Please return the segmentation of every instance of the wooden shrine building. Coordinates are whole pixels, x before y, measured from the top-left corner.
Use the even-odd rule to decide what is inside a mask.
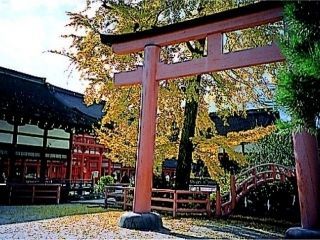
[[[102,115],[103,106],[98,104],[87,107],[83,102],[83,95],[56,87],[47,83],[44,78],[37,77],[0,67],[0,171],[2,183],[5,179],[9,182],[44,182],[48,181],[91,178],[92,171],[100,171],[105,147],[96,143],[94,137],[90,135],[94,126]]]

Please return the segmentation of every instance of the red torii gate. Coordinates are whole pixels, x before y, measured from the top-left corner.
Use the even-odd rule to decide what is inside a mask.
[[[277,2],[271,2],[265,1],[259,3],[180,23],[166,26],[141,32],[118,35],[107,35],[101,34],[102,43],[112,46],[113,51],[117,54],[128,54],[133,52],[144,51],[144,65],[135,71],[125,72],[115,74],[115,85],[120,86],[138,84],[142,84],[140,120],[140,128],[138,142],[138,157],[136,165],[136,171],[135,188],[133,212],[143,214],[151,212],[152,168],[153,168],[156,125],[156,113],[157,107],[158,85],[159,81],[211,72],[244,67],[281,61],[285,61],[276,44],[223,54],[223,33],[252,27],[264,24],[276,22],[282,19],[282,5]],[[203,39],[207,37],[207,56],[199,59],[194,59],[190,61],[173,64],[165,64],[160,61],[160,47],[193,40]],[[125,224],[125,227],[132,228],[140,228],[136,225],[132,227]]]

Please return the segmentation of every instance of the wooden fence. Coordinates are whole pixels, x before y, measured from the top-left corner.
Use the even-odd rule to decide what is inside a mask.
[[[53,202],[59,204],[60,200],[60,196],[61,186],[60,184],[8,184],[9,190],[9,196],[8,203],[11,204],[14,202],[17,203],[43,203],[43,200],[46,200],[55,201]]]
[[[221,196],[219,186],[207,185],[194,186],[189,189],[193,189],[196,191],[190,191],[163,189],[153,189],[151,206],[152,210],[163,212],[170,212],[174,217],[179,213],[202,214],[204,213],[211,217],[211,211],[214,210],[215,216],[219,217],[231,214],[235,208],[238,201],[253,189],[268,182],[280,181],[282,182],[295,175],[294,169],[282,165],[271,163],[265,163],[249,168],[241,172],[237,175],[231,175],[230,182],[230,192],[225,195]],[[123,185],[111,185],[106,187],[106,206],[112,206],[126,210],[132,208],[133,196],[134,188]],[[211,209],[210,196],[210,192],[215,192],[215,204],[214,209]]]
[[[209,218],[211,215],[210,192],[202,191],[173,190],[169,189],[152,189],[152,194],[151,209],[157,211],[170,213],[174,218],[178,214],[206,214]],[[125,210],[132,209],[134,188],[123,185],[110,185],[106,187],[105,195],[106,203],[106,207],[112,207],[121,208]]]

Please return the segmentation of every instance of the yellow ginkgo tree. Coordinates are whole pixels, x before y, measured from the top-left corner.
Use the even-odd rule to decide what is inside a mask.
[[[141,52],[125,56],[114,55],[109,46],[101,44],[99,33],[118,34],[145,30],[234,8],[254,2],[255,1],[217,0],[157,0],[153,1],[141,0],[135,1],[117,0],[87,0],[86,8],[78,13],[68,13],[71,22],[66,26],[73,29],[73,33],[63,37],[73,40],[69,49],[54,52],[67,56],[75,67],[81,74],[81,78],[89,80],[90,85],[86,92],[86,100],[88,104],[105,100],[105,114],[101,122],[101,126],[97,131],[100,141],[106,145],[110,150],[108,157],[115,161],[119,161],[131,166],[135,164],[136,156],[140,100],[140,87],[114,88],[113,77],[115,72],[131,70],[142,64],[143,56]],[[202,75],[171,81],[161,81],[158,103],[157,134],[156,139],[156,157],[155,168],[160,165],[164,158],[177,156],[178,162],[176,174],[176,187],[182,189],[188,187],[190,179],[191,166],[194,156],[200,157],[209,167],[212,176],[218,176],[214,173],[219,171],[219,164],[215,164],[214,149],[229,146],[229,137],[216,137],[212,139],[201,138],[201,132],[214,127],[208,115],[209,107],[214,103],[215,110],[220,116],[225,117],[235,114],[244,114],[248,103],[257,107],[265,107],[265,103],[271,100],[273,96],[271,85],[275,83],[274,76],[276,65],[265,65]],[[225,34],[224,52],[234,51],[244,48],[271,43],[279,32],[279,23],[255,28]],[[205,56],[207,51],[205,39],[166,47],[161,50],[161,61],[172,63],[183,61]],[[212,154],[205,154],[204,148],[209,149]],[[232,151],[227,152],[232,156]],[[241,161],[241,157],[235,159]]]

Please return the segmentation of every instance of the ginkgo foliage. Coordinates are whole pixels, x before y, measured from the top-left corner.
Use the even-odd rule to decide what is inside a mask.
[[[256,127],[255,129],[238,132],[230,132],[225,136],[216,135],[208,139],[204,139],[204,137],[195,137],[194,142],[196,145],[196,149],[195,154],[198,158],[203,159],[207,167],[211,177],[217,180],[219,184],[223,178],[225,174],[224,170],[220,166],[220,162],[218,158],[219,148],[223,148],[229,156],[230,159],[235,159],[240,166],[245,166],[247,163],[245,156],[241,153],[234,150],[236,146],[240,145],[242,143],[251,143],[255,142],[264,137],[272,133],[275,129],[275,125],[271,125],[267,127]]]
[[[108,157],[115,161],[119,161],[127,165],[134,166],[136,158],[140,100],[140,86],[134,86],[118,88],[113,85],[113,76],[115,72],[132,70],[143,63],[143,52],[123,56],[115,55],[109,47],[101,43],[99,33],[118,34],[145,30],[234,8],[254,2],[231,0],[226,1],[208,0],[157,0],[153,1],[139,0],[135,1],[115,0],[86,0],[87,7],[79,13],[68,13],[71,22],[66,26],[72,29],[73,33],[62,37],[69,38],[73,41],[69,49],[54,52],[70,57],[71,62],[80,73],[82,78],[90,81],[90,85],[86,92],[86,103],[105,101],[105,114],[101,122],[101,126],[97,131],[100,141],[110,149]],[[164,159],[178,156],[178,161],[176,185],[179,189],[188,186],[191,168],[191,162],[196,158],[201,158],[209,167],[212,176],[217,176],[216,172],[221,172],[214,156],[218,147],[230,149],[229,154],[234,156],[231,150],[234,143],[234,138],[218,136],[209,117],[208,112],[210,105],[221,116],[226,117],[233,114],[245,114],[246,106],[264,107],[272,100],[276,64],[232,70],[186,78],[160,82],[160,89],[158,103],[155,169],[158,169]],[[275,23],[225,34],[224,51],[228,52],[250,47],[254,47],[271,43],[279,33],[279,23]],[[173,63],[201,57],[206,55],[206,40],[200,40],[164,47],[161,51],[161,61],[168,63]],[[213,138],[208,140],[201,135],[209,129],[212,129]],[[243,136],[239,134],[236,142],[247,141],[246,136],[241,140]],[[262,136],[257,129],[253,135]],[[237,155],[236,159],[243,162],[242,158]]]

